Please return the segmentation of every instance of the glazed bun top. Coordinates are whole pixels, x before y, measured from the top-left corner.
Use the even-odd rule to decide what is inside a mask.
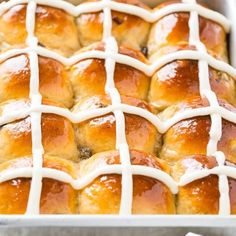
[[[116,39],[119,45],[122,45],[136,50],[140,50],[145,47],[148,36],[150,25],[151,24],[138,17],[131,14],[127,14],[122,12],[116,11],[112,11],[112,34]],[[97,13],[88,13],[80,15],[77,19],[78,30],[80,39],[82,46],[86,46],[92,43],[102,40],[103,28],[104,12],[99,12]],[[143,3],[139,0],[118,0],[114,2],[116,2],[135,6],[139,7],[143,9],[149,10],[149,7]],[[84,1],[87,2],[99,2],[99,0],[94,0],[92,1]]]
[[[236,214],[235,190],[236,136],[236,91],[235,86],[236,70],[229,65],[227,38],[230,22],[223,16],[196,1],[166,1],[151,8],[140,0],[99,0],[83,1],[75,6],[65,1],[39,1],[33,0],[26,3],[10,0],[0,5],[0,187],[0,214],[184,214]]]
[[[150,56],[157,53],[157,56],[166,54],[173,50],[172,48],[178,48],[178,50],[182,50],[192,46],[189,43],[190,30],[189,25],[189,13],[184,13],[175,13],[165,16],[159,20],[152,26],[148,43],[149,47],[149,54]],[[199,34],[201,42],[205,45],[209,53],[218,58],[222,60],[228,61],[226,33],[223,27],[215,22],[205,18],[199,16]],[[181,3],[181,1],[167,1],[156,7],[156,10],[162,9],[175,3]],[[206,5],[203,6],[206,7]]]
[[[52,7],[38,5],[36,11],[35,36],[38,38],[39,42],[42,46],[60,53],[63,55],[68,56],[72,55],[75,51],[79,49],[79,45],[78,36],[77,30],[74,18],[68,14],[63,10]],[[2,14],[0,18],[1,37],[0,40],[1,49],[6,50],[10,48],[24,47],[27,38],[26,23],[26,13],[27,5],[16,5],[11,8]]]

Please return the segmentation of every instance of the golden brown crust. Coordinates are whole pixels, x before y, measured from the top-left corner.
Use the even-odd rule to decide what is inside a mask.
[[[43,181],[41,198],[40,205],[40,214],[74,214],[78,212],[77,203],[77,191],[73,189],[70,185],[62,182],[51,179],[44,178]],[[0,184],[0,214],[24,214],[26,210],[29,194],[31,180],[27,178],[17,178],[9,181],[4,182]],[[71,162],[56,157],[48,156],[44,156],[44,161],[43,166],[49,168],[60,170],[68,173],[73,177],[75,177],[75,169]],[[12,169],[28,167],[32,167],[32,159],[26,157],[24,158],[20,158],[6,162],[0,165],[0,171],[6,171]]]
[[[102,175],[95,180],[81,191],[79,203],[80,214],[115,214],[119,213],[121,194],[121,175]],[[171,214],[175,213],[174,199],[169,189],[162,183],[157,180],[147,177],[137,175],[133,177],[133,201],[132,214]],[[142,165],[160,169],[164,171],[168,171],[168,168],[164,162],[162,162],[154,156],[142,152],[134,150],[130,152],[131,156],[131,163],[134,165]],[[107,165],[118,164],[120,163],[118,151],[111,151],[97,154],[83,164],[88,172],[96,167],[93,165]]]
[[[13,45],[18,46],[24,44],[27,34],[25,27],[26,10],[26,6],[22,5],[16,5],[3,14],[0,18],[0,26],[2,34],[1,35],[1,48],[5,44]]]
[[[177,205],[177,214],[219,214],[219,201],[220,195],[218,187],[219,185],[219,181],[218,176],[210,175],[210,176],[200,179],[179,188],[176,205]],[[193,172],[199,170],[207,169],[211,169],[217,166],[216,158],[212,157],[209,157],[201,155],[196,155],[187,157],[179,161],[174,165],[172,174],[177,182],[183,174],[187,172]],[[230,191],[231,209],[231,213],[234,214],[236,213],[235,208],[236,206],[234,198],[235,195],[236,181],[230,178]]]
[[[41,44],[49,49],[57,51],[64,55],[68,56],[74,53],[79,48],[79,44],[77,30],[74,18],[70,16],[62,10],[51,7],[43,6],[38,6],[36,12],[36,27],[35,34]],[[27,35],[25,26],[26,10],[26,5],[16,5],[4,13],[0,18],[0,25],[1,31],[0,46],[2,47],[6,46],[6,48],[13,47],[22,47],[25,43]]]
[[[117,40],[119,44],[136,50],[140,50],[142,46],[145,46],[148,35],[150,24],[138,17],[131,15],[114,11],[112,11],[112,34]],[[84,14],[80,15],[77,19],[78,29],[80,38],[80,42],[82,46],[86,46],[94,42],[101,41],[102,37],[103,29],[103,12],[93,13]],[[138,6],[146,9],[150,9],[146,5],[141,3],[141,1],[137,0],[120,0],[117,2],[120,2]],[[95,0],[93,1],[99,1]]]
[[[188,26],[189,18],[189,13],[173,13],[175,14],[170,14],[164,17],[158,21],[152,26],[150,34],[148,43],[149,53],[150,56],[159,51],[163,47],[187,45],[189,44],[189,24]],[[226,34],[222,26],[210,20],[200,17],[199,25],[200,29],[200,40],[205,44],[208,51],[216,57],[221,59],[227,61],[227,48],[226,44],[227,40],[226,38]],[[169,1],[156,8],[159,9],[163,7],[181,1]]]
[[[163,138],[163,144],[160,156],[162,158],[173,164],[175,161],[179,160],[185,156],[189,155],[198,154],[206,154],[207,146],[209,139],[209,133],[211,125],[211,120],[209,116],[205,116],[201,117],[196,117],[183,120],[172,126],[166,133]],[[236,162],[235,144],[236,136],[236,125],[228,121],[223,120],[222,129],[222,136],[219,142],[218,146],[218,150],[224,152],[228,161]],[[167,109],[160,115],[163,120],[166,120],[172,117],[176,114],[182,112],[187,109],[197,108],[209,105],[205,99],[204,102],[201,98],[197,97],[188,100],[184,102],[174,105]],[[225,108],[235,112],[236,108],[230,105],[226,102],[220,99],[220,105],[225,107]]]
[[[132,165],[140,165],[159,169],[173,176],[177,182],[185,172],[215,168],[217,164],[215,157],[205,157],[211,122],[210,116],[195,117],[183,120],[173,125],[164,136],[163,141],[155,126],[141,116],[125,114],[125,126],[126,138],[129,146]],[[116,121],[113,113],[90,119],[78,124],[73,124],[64,117],[48,113],[42,115],[41,123],[42,129],[42,142],[45,152],[43,159],[43,167],[60,170],[68,174],[73,178],[83,177],[106,165],[121,164],[119,153],[116,149]],[[114,78],[115,85],[121,95],[122,103],[138,107],[154,113],[154,107],[160,110],[169,107],[159,117],[164,121],[185,110],[209,106],[208,101],[199,97],[199,79],[197,62],[192,60],[177,60],[163,66],[153,75],[149,95],[150,78],[140,71],[124,64],[116,63]],[[105,93],[106,73],[103,59],[85,59],[72,66],[67,67],[52,59],[39,56],[39,90],[43,98],[43,104],[71,108],[74,98],[76,102],[72,112],[77,112],[106,107],[111,104],[111,98]],[[112,34],[119,43],[119,53],[136,59],[147,64],[154,62],[163,55],[181,50],[196,50],[195,46],[189,45],[189,13],[175,13],[167,15],[153,24],[147,45],[147,39],[151,24],[133,15],[112,11]],[[176,199],[167,187],[161,182],[155,179],[139,175],[133,175],[133,214],[218,214],[220,193],[218,176],[212,175],[180,187]],[[91,50],[105,51],[105,42],[91,43],[102,40],[104,13],[100,12],[83,14],[76,19],[60,9],[38,5],[36,12],[36,22],[35,35],[39,40],[39,45],[66,56]],[[80,191],[75,190],[68,184],[52,179],[44,178],[40,203],[40,214],[118,214],[120,208],[122,184],[122,176],[117,174],[106,174],[98,177]],[[24,108],[30,108],[29,91],[30,69],[28,56],[22,54],[8,59],[0,64],[0,116]],[[31,117],[26,117],[4,125],[0,127],[0,172],[25,167],[33,167],[32,150]],[[0,18],[0,51],[16,48],[26,47],[27,32],[25,27],[26,5],[17,5],[5,12]],[[0,183],[0,214],[23,214],[26,210],[30,189],[31,179],[21,177]],[[222,26],[210,20],[200,17],[200,39],[206,46],[208,53],[221,60],[227,61],[226,34]],[[236,104],[235,83],[231,77],[222,72],[209,68],[209,76],[212,89],[220,99],[219,104],[229,110],[236,112],[236,108],[229,104]],[[223,119],[222,137],[218,145],[218,150],[224,152],[229,166],[236,162],[236,125]],[[229,178],[231,213],[236,215],[236,180]],[[114,0],[118,2],[134,5],[152,11],[139,0]],[[180,0],[175,1],[166,1],[158,6],[156,10]],[[84,46],[90,45],[78,51],[80,44]],[[161,160],[155,156],[160,152]],[[79,161],[79,157],[86,160]],[[149,62],[145,57],[149,56]],[[143,101],[148,100],[150,104]]]
[[[73,103],[73,93],[70,81],[65,67],[60,63],[53,59],[43,57],[39,57],[39,91],[43,97],[53,101],[61,103],[67,107],[71,107]],[[0,64],[0,102],[4,102],[8,100],[14,99],[29,98],[30,76],[31,74],[28,56],[23,54],[8,59]]]
[[[152,78],[148,97],[150,103],[160,110],[162,110],[171,105],[185,100],[189,97],[198,96],[200,92],[199,81],[199,74],[197,61],[189,60],[178,60],[165,65],[156,71]],[[171,53],[183,50],[196,50],[195,46],[189,44],[189,13],[174,13],[163,17],[153,25],[150,33],[148,45],[149,57],[150,61],[153,63],[162,56]],[[200,39],[202,43],[204,43],[208,51],[208,53],[220,60],[228,61],[227,48],[227,40],[226,33],[222,26],[210,20],[200,17],[199,24]],[[209,67],[209,77],[212,90],[216,93],[218,97],[224,99],[233,104],[236,104],[235,87],[235,80],[225,73]],[[155,9],[160,9],[168,5],[181,2],[182,1],[166,1]]]
[[[67,119],[57,115],[51,114],[43,114],[41,123],[42,125],[42,143],[46,154],[58,156],[62,158],[73,160],[79,162],[74,130],[72,124]],[[32,148],[31,125],[31,118],[27,116],[27,118],[10,123],[5,125],[1,127],[0,132],[0,162],[24,156],[28,156],[32,155]],[[8,109],[4,111],[11,111],[15,108],[16,109],[24,108],[30,105],[30,103],[26,101],[17,102],[11,101],[9,103],[3,104],[1,110]],[[55,103],[51,103],[43,102],[49,105],[56,105]]]
[[[104,60],[98,59],[87,59],[79,62],[72,66],[70,71],[71,73],[71,79],[75,95],[75,100],[78,101],[85,97],[89,97],[95,95],[105,95],[106,73],[104,62]],[[134,97],[141,99],[146,99],[149,87],[150,82],[150,78],[140,71],[126,65],[117,63],[115,69],[114,77],[115,85],[121,95]],[[147,61],[141,52],[129,49],[121,46],[119,49],[119,53],[132,57],[143,62]],[[97,50],[104,51],[104,43],[96,43],[82,50],[84,51]]]
[[[113,114],[108,114],[103,116],[94,118],[75,125],[76,129],[76,133],[78,145],[81,151],[85,148],[89,150],[90,154],[94,154],[100,152],[115,149],[116,135],[116,125],[115,118]],[[126,114],[125,116],[126,128],[126,135],[127,141],[131,149],[135,149],[144,151],[148,153],[155,153],[158,147],[160,140],[160,138],[156,129],[152,124],[145,119],[139,116]],[[73,112],[77,112],[80,110],[93,109],[106,106],[110,104],[110,99],[106,96],[94,96],[78,103],[75,107]],[[137,99],[129,97],[122,97],[122,101],[123,103],[149,110],[150,108],[144,101]]]
[[[134,58],[144,63],[148,63],[148,61],[144,54],[138,50],[133,49],[120,45],[118,48],[118,53],[127,56]],[[77,53],[77,54],[83,52],[95,50],[101,51],[105,51],[106,46],[104,42],[100,41],[102,42],[99,42],[93,43],[87,46],[80,49]]]
[[[230,202],[231,210],[231,214],[236,214],[236,180],[231,178],[228,178],[229,183],[230,195]]]
[[[162,110],[169,106],[179,102],[182,102],[191,97],[200,95],[199,90],[200,90],[199,83],[199,74],[198,65],[197,61],[185,60],[179,60],[170,63],[164,66],[156,72],[152,78],[151,84],[148,97],[150,103],[158,109]],[[217,71],[209,67],[209,74],[210,82],[212,90],[216,93],[218,97],[224,99],[233,104],[236,104],[235,87],[235,82],[233,78],[229,77],[226,73]]]

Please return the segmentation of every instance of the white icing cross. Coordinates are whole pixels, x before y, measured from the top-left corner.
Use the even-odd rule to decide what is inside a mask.
[[[42,167],[42,174],[44,178],[48,178],[60,181],[66,183],[70,184],[73,188],[79,190],[84,188],[88,185],[99,176],[107,174],[122,174],[123,170],[123,164],[117,164],[115,165],[107,165],[103,167],[99,167],[85,176],[75,179],[65,172],[58,170],[50,168]],[[140,175],[156,179],[160,181],[166,185],[174,195],[178,193],[178,187],[176,183],[167,173],[155,168],[139,165],[132,165],[130,170],[132,175]],[[23,177],[27,178],[31,178],[33,173],[33,168],[29,167],[25,167],[23,168],[18,168],[13,170],[7,170],[0,173],[0,183],[13,179]]]
[[[222,116],[217,112],[215,112],[210,115],[211,119],[210,138],[207,147],[207,156],[215,156],[219,166],[220,167],[224,166],[225,160],[224,153],[217,151],[217,145],[221,138],[222,134]],[[219,108],[220,106],[216,94],[212,90],[210,85],[209,70],[209,66],[206,60],[202,59],[198,61],[199,79],[199,84],[201,97],[205,98],[209,101],[210,107],[214,107]],[[207,50],[204,44],[201,42],[199,30],[200,30],[199,21],[199,16],[197,10],[193,10],[190,12],[189,25],[189,44],[195,46],[197,50],[201,53],[207,53]],[[228,181],[227,175],[227,171],[219,174],[219,190],[220,194],[219,207],[219,214],[224,215],[230,215],[230,201]],[[184,2],[198,5],[197,4],[196,0],[181,0]],[[200,172],[199,175],[195,175],[196,179],[200,176]],[[186,175],[181,178],[186,178]]]
[[[122,166],[122,178],[121,187],[122,185],[121,193],[120,214],[124,214],[126,215],[132,213],[133,186],[133,182],[131,170],[131,164],[130,159],[129,148],[126,140],[125,125],[125,119],[123,111],[118,109],[113,110],[116,121],[116,147],[119,151],[120,155],[120,159]],[[118,46],[116,41],[114,37],[112,37],[112,16],[110,8],[106,7],[103,11],[104,11],[103,27],[103,39],[105,43],[105,51],[108,55],[105,60],[106,77],[106,81],[105,88],[106,93],[110,95],[112,103],[112,105],[121,105],[121,98],[119,93],[115,86],[114,77],[115,68],[116,62],[112,57],[109,57],[109,55],[113,55],[118,53]],[[109,3],[111,0],[103,0],[104,3]]]
[[[39,4],[58,8],[63,10],[72,15],[76,17],[84,13],[99,12],[106,8],[112,10],[129,14],[137,16],[143,19],[148,22],[154,23],[163,17],[169,14],[177,12],[186,12],[195,11],[204,18],[212,20],[218,23],[224,27],[227,33],[230,29],[230,23],[228,19],[224,16],[219,13],[212,10],[206,8],[200,5],[197,5],[193,3],[178,3],[169,5],[161,9],[156,10],[152,11],[147,10],[134,5],[130,5],[113,1],[109,1],[91,2],[75,6],[65,1],[61,0],[35,0],[36,3]],[[18,4],[28,3],[29,0],[11,0],[11,1],[0,3],[0,15],[5,11]]]
[[[236,80],[236,69],[230,65],[223,61],[221,61],[208,54],[205,52],[189,50],[184,50],[178,51],[164,55],[160,57],[152,64],[148,65],[134,58],[122,54],[116,53],[118,54],[113,54],[101,51],[93,50],[81,53],[73,56],[69,58],[67,58],[55,52],[49,50],[38,45],[35,49],[38,55],[54,59],[60,62],[65,65],[70,66],[82,60],[87,59],[94,58],[101,59],[105,59],[108,57],[114,59],[118,63],[128,65],[145,73],[146,75],[151,76],[159,69],[163,66],[173,61],[178,60],[182,60],[191,58],[193,60],[203,60],[207,61],[210,66],[217,70],[225,72],[231,76]],[[0,55],[0,63],[11,57],[21,54],[30,52],[28,47],[24,49],[12,49],[7,51]]]
[[[172,126],[182,120],[191,118],[199,116],[205,116],[217,113],[221,115],[221,117],[233,123],[236,123],[236,113],[230,111],[223,107],[216,107],[210,106],[192,109],[185,110],[180,113],[176,113],[173,117],[167,120],[163,121],[157,116],[147,110],[141,108],[126,104],[120,104],[116,105],[110,105],[104,108],[98,108],[85,111],[81,111],[77,113],[73,113],[69,110],[65,108],[51,106],[49,105],[39,105],[32,108],[24,108],[20,110],[10,109],[3,110],[3,114],[0,118],[0,125],[3,125],[14,121],[14,120],[26,118],[28,116],[33,112],[49,113],[59,115],[65,117],[73,123],[80,123],[87,120],[100,116],[105,115],[116,110],[120,110],[126,113],[130,114],[137,115],[146,119],[154,125],[160,133],[164,133]]]
[[[209,81],[208,64],[216,69],[221,70],[236,78],[236,69],[224,62],[218,60],[208,54],[206,48],[201,42],[199,36],[199,15],[221,24],[228,33],[231,24],[225,17],[218,13],[198,5],[195,0],[183,0],[184,3],[173,4],[156,11],[151,11],[135,6],[108,0],[83,4],[76,6],[60,0],[11,0],[0,4],[0,14],[17,4],[28,3],[26,21],[26,27],[28,35],[27,42],[27,48],[10,50],[0,55],[0,63],[9,58],[24,53],[29,55],[31,72],[30,87],[31,108],[4,113],[0,118],[0,125],[31,115],[32,139],[33,167],[16,169],[0,173],[0,182],[20,177],[32,177],[32,181],[27,209],[27,214],[38,214],[39,210],[42,182],[42,178],[50,178],[71,184],[73,188],[78,189],[84,188],[97,177],[103,174],[117,173],[122,175],[122,190],[120,214],[131,214],[132,208],[133,192],[132,188],[133,184],[132,178],[133,174],[146,176],[157,179],[169,187],[173,195],[178,192],[177,183],[166,173],[157,169],[145,166],[131,165],[128,145],[125,136],[125,124],[124,113],[134,114],[145,118],[155,125],[159,132],[164,133],[173,125],[181,120],[197,116],[211,115],[212,124],[209,141],[206,154],[215,156],[219,166],[209,170],[198,171],[182,176],[179,185],[185,185],[197,179],[213,174],[219,175],[220,207],[220,214],[230,214],[230,208],[228,184],[227,176],[236,178],[234,168],[224,165],[225,158],[223,153],[217,151],[217,144],[221,137],[221,122],[223,118],[236,124],[236,114],[220,106],[215,95],[211,90]],[[51,113],[63,116],[76,123],[98,116],[107,114],[113,112],[116,119],[116,148],[120,151],[121,164],[107,166],[98,169],[81,178],[74,179],[67,173],[53,169],[43,168],[42,163],[43,150],[41,132],[41,113]],[[150,76],[158,69],[170,62],[183,59],[199,60],[200,95],[208,99],[210,106],[201,108],[187,110],[177,114],[169,120],[163,122],[156,116],[150,112],[140,108],[121,103],[119,94],[114,83],[114,71],[116,63],[126,64],[141,71]],[[41,104],[41,97],[39,90],[38,55],[52,58],[66,65],[71,65],[83,59],[93,58],[104,59],[107,77],[105,90],[111,97],[112,105],[107,107],[74,114],[67,109]],[[122,12],[138,16],[149,22],[154,22],[166,15],[176,12],[190,12],[189,26],[190,30],[189,43],[196,46],[197,51],[185,50],[172,53],[161,57],[150,66],[136,59],[118,53],[117,43],[112,36],[112,23],[111,10]],[[104,52],[95,50],[66,58],[45,48],[38,46],[38,40],[34,37],[35,13],[37,3],[62,9],[75,17],[83,13],[104,11],[104,28],[103,37],[106,47]]]
[[[38,214],[40,209],[40,202],[42,186],[42,178],[43,154],[44,152],[42,144],[41,119],[41,112],[30,112],[31,122],[31,130],[32,144],[33,166],[32,179],[30,189],[29,196],[26,213],[29,214]],[[35,24],[35,18],[37,5],[34,0],[30,0],[27,6],[26,17],[26,29],[28,36],[26,42],[29,47],[29,54],[28,52],[31,73],[30,78],[30,93],[31,105],[32,109],[36,106],[40,106],[42,98],[39,92],[39,74],[38,57],[37,53],[35,49],[38,43],[38,39],[34,36]]]

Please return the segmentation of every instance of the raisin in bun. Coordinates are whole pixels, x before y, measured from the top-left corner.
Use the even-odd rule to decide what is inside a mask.
[[[114,114],[110,113],[106,115],[99,116],[75,125],[77,141],[80,151],[89,150],[90,155],[96,153],[110,150],[115,149],[116,143],[116,122]],[[125,114],[126,134],[127,141],[130,147],[130,148],[139,150],[155,154],[160,144],[160,136],[155,127],[148,121],[140,116],[128,114]],[[106,107],[111,104],[109,96],[95,96],[85,99],[78,103],[76,105],[73,110],[74,113],[89,110]],[[126,104],[138,107],[146,110],[151,111],[151,107],[146,103],[142,100],[137,99],[130,97],[122,97],[122,102]]]
[[[187,98],[194,96],[199,96],[199,74],[198,61],[189,59],[183,60],[176,60],[168,63],[157,69],[152,78],[148,98],[149,102],[159,110],[162,110],[178,102],[182,102]],[[165,16],[153,24],[149,37],[148,46],[149,56],[150,62],[154,63],[161,57],[176,52],[184,50],[196,50],[195,45],[190,45],[189,40],[190,29],[189,28],[189,13],[184,13],[173,13]],[[228,60],[227,47],[227,35],[223,27],[216,23],[208,19],[199,16],[200,38],[201,41],[205,46],[209,54],[218,59],[227,62]],[[218,97],[226,100],[231,103],[236,104],[235,87],[235,81],[228,74],[209,67],[209,76],[211,88],[216,93]],[[167,1],[156,8],[157,10],[175,3],[179,3],[181,1]]]
[[[200,96],[199,87],[199,75],[198,62],[190,60],[177,60],[165,65],[156,71],[151,79],[151,83],[149,92],[148,97],[149,102],[159,110],[162,110],[176,103],[180,102],[184,102],[185,100],[194,96]],[[228,101],[228,102],[236,105],[236,92],[235,82],[233,78],[229,76],[225,73],[214,69],[210,67],[209,70],[209,77],[212,90],[216,93],[218,97]]]
[[[142,47],[146,45],[146,41],[149,33],[150,24],[142,19],[136,16],[120,12],[112,11],[112,35],[115,37],[119,44],[136,50],[141,50]],[[88,13],[80,15],[77,19],[78,30],[79,34],[80,42],[82,46],[87,46],[92,43],[102,40],[103,28],[103,24],[104,16],[102,11],[97,13]],[[133,5],[140,7],[144,9],[149,10],[147,6],[139,0],[114,0],[117,2]],[[89,0],[88,2],[97,2],[100,0]]]
[[[189,13],[177,12],[165,16],[153,24],[151,30],[149,37],[148,43],[149,53],[149,57],[156,53],[161,54],[166,54],[166,51],[172,50],[171,47],[186,47],[189,43]],[[206,47],[208,51],[216,57],[226,61],[228,60],[227,47],[227,35],[223,27],[217,23],[203,17],[199,16],[199,25],[200,39]],[[182,3],[178,0],[174,0],[172,1],[167,1],[163,3],[156,7],[156,10],[161,9],[166,6],[176,3]],[[164,50],[163,52],[160,51]]]
[[[106,72],[104,63],[103,59],[93,59],[87,59],[80,61],[72,66],[70,71],[71,73],[70,75],[73,87],[76,101],[78,101],[83,98],[95,95],[105,95]],[[147,95],[149,87],[150,82],[150,78],[140,71],[130,66],[123,64],[116,63],[115,69],[114,78],[115,85],[121,95],[129,96],[141,99],[147,99]],[[141,52],[121,46],[119,48],[119,53],[130,57],[138,60],[144,63],[148,63],[146,59]],[[80,52],[85,52],[95,50],[104,51],[105,47],[104,43],[100,42],[101,43],[96,43],[82,49]]]

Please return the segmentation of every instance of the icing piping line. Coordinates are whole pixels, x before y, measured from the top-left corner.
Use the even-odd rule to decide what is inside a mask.
[[[102,175],[111,174],[122,174],[122,165],[116,164],[118,165],[109,165],[99,168],[80,178],[74,179],[66,172],[50,168],[42,167],[42,174],[44,178],[48,178],[70,184],[74,189],[79,190],[84,188],[90,183],[97,178]],[[131,165],[131,171],[133,175],[139,175],[149,177],[157,180],[161,182],[167,186],[173,194],[177,194],[178,190],[178,186],[176,182],[172,179],[170,175],[163,171],[162,170],[151,167],[139,165]],[[17,178],[21,178],[23,176],[26,178],[32,178],[33,168],[31,167],[24,167],[22,168],[18,168],[10,171],[6,170],[0,174],[0,183],[13,179]],[[230,172],[231,171],[230,175],[235,175],[235,171],[234,173],[231,166]],[[224,169],[220,171],[225,171]]]
[[[228,195],[224,193],[226,193],[228,189],[224,187],[226,186],[224,185],[226,184],[222,185],[223,180],[224,182],[227,176],[224,175],[220,176],[219,187],[221,194],[220,200],[221,204],[220,205],[224,202],[223,199],[227,200]],[[198,14],[202,14],[197,9],[202,6],[197,5],[195,1],[193,1],[191,13],[190,21],[195,18],[195,21],[198,20]],[[206,62],[207,62],[203,57],[199,62],[199,73],[200,83],[203,74],[206,75]],[[217,147],[215,148],[216,145],[221,135],[221,134],[217,136],[217,135],[210,131],[210,135],[214,145],[210,145],[210,150],[214,148],[215,152],[217,149]],[[213,96],[210,92],[210,88],[207,87],[209,85],[205,84],[206,88],[205,90],[201,89],[202,83],[200,86],[200,91],[202,96],[211,96],[210,98]],[[219,165],[224,165],[224,162],[225,158],[223,153],[219,152],[215,154]],[[204,47],[201,43],[199,39],[192,43],[196,43],[198,50],[202,53],[204,52],[207,56],[211,56],[207,54]],[[217,114],[211,114],[212,122],[212,123],[217,124],[221,121],[221,117]],[[210,106],[219,107],[218,101],[216,101],[209,99],[210,105]],[[34,97],[36,98],[32,98],[32,105],[34,105],[34,101],[40,101],[41,104],[41,96],[38,94],[39,95]],[[105,5],[107,6],[103,6],[107,12],[108,9],[110,13],[112,6]],[[102,1],[106,4],[114,4],[116,2],[111,2],[107,0]],[[29,52],[30,58],[34,58],[35,54]],[[36,39],[32,36],[31,38],[33,43],[34,42],[38,40]],[[3,3],[0,7],[6,7],[7,3]],[[227,214],[226,213],[228,212],[224,211],[224,213],[221,206],[220,212]],[[127,145],[122,145],[121,143],[120,147],[126,147],[127,149]],[[129,9],[130,6],[125,5],[126,9]],[[217,13],[213,12],[213,17],[215,17]],[[195,37],[199,37],[199,31],[198,34],[195,34]],[[195,53],[191,52],[191,60],[193,54]],[[202,73],[200,70],[201,68],[205,68],[205,70],[202,69]],[[192,36],[195,31],[192,30]],[[204,8],[205,13],[207,9]],[[117,92],[116,90],[112,90],[112,91]],[[192,4],[186,4],[189,6]],[[35,153],[33,149],[33,152],[35,155],[36,151]],[[161,9],[158,13],[160,14]],[[117,114],[115,110],[114,112],[116,114]],[[183,4],[179,4],[182,5],[183,8]],[[223,66],[221,67],[225,67],[227,66]],[[220,177],[224,177],[224,179],[222,178]],[[188,0],[185,1],[189,2]],[[29,3],[28,8],[30,5]],[[98,6],[97,3],[96,6]],[[39,145],[39,143],[36,144]],[[165,10],[167,9],[166,7]],[[190,38],[191,40],[191,35]],[[37,58],[37,53],[36,56]],[[208,78],[209,80],[209,75]],[[34,179],[34,174],[33,177]],[[228,205],[228,200],[227,203]],[[38,102],[37,103],[38,106]]]
[[[131,57],[117,53],[118,54],[113,54],[101,51],[93,50],[76,55],[69,58],[64,57],[57,53],[49,50],[43,47],[37,46],[36,51],[38,55],[54,59],[58,61],[67,66],[70,66],[80,61],[85,59],[89,59],[93,58],[100,59],[112,58],[114,60],[118,63],[128,65],[144,73],[149,76],[151,76],[159,69],[163,66],[173,61],[178,60],[203,60],[207,61],[209,65],[213,68],[226,73],[233,77],[234,80],[236,80],[236,69],[230,65],[223,61],[221,61],[206,53],[207,52],[202,52],[190,50],[183,50],[167,54],[162,56],[156,60],[153,64],[149,65]],[[12,49],[7,51],[0,55],[0,63],[12,57],[22,54],[28,53],[30,49],[26,48],[24,49]]]
[[[220,167],[224,166],[225,160],[225,155],[221,152],[217,152],[217,145],[221,138],[222,134],[222,118],[219,113],[215,112],[210,115],[211,119],[211,126],[209,134],[211,136],[207,145],[207,156],[215,156],[217,162]],[[203,59],[198,61],[199,75],[199,86],[201,97],[205,98],[209,101],[210,107],[218,107],[220,106],[216,95],[211,88],[209,74],[209,68],[207,60]],[[200,35],[199,16],[197,11],[194,10],[190,12],[189,25],[190,32],[189,35],[189,43],[195,46],[199,52],[203,53],[207,53],[207,49],[200,39]],[[228,179],[226,175],[220,174],[219,177],[219,190],[220,194],[219,205],[219,215],[230,215],[230,204],[229,187],[224,187],[228,185]],[[183,2],[191,3],[197,5],[196,0],[183,0]]]
[[[211,169],[207,169],[197,170],[190,173],[187,173],[181,177],[179,182],[178,185],[180,186],[184,186],[188,184],[193,182],[193,181],[201,179],[206,177],[210,175],[227,175],[228,177],[236,179],[236,174],[235,167],[225,166],[218,166]]]
[[[172,126],[182,120],[192,118],[198,116],[207,116],[215,113],[219,113],[224,119],[233,123],[236,123],[236,113],[230,111],[223,107],[214,107],[210,106],[192,109],[182,111],[181,113],[177,113],[171,118],[167,120],[163,121],[157,116],[147,110],[137,107],[125,104],[120,104],[118,105],[111,105],[107,107],[103,108],[94,109],[83,111],[77,112],[79,113],[74,113],[69,110],[65,108],[56,107],[47,105],[39,105],[32,108],[26,109],[22,109],[19,111],[8,111],[7,113],[0,117],[0,126],[4,125],[13,121],[25,118],[30,115],[31,112],[35,112],[48,113],[58,115],[68,119],[73,123],[80,123],[87,120],[100,116],[105,115],[116,110],[120,110],[125,113],[136,115],[144,118],[153,124],[157,129],[160,133],[164,133]]]
[[[41,113],[37,112],[33,112],[30,114],[31,120],[31,131],[32,143],[33,165],[33,169],[32,178],[29,195],[27,206],[26,214],[38,214],[40,210],[40,201],[42,186],[42,172],[43,154],[44,152],[41,140],[42,139],[41,126]],[[41,105],[42,98],[39,92],[39,77],[38,56],[34,49],[38,43],[38,39],[34,37],[35,23],[35,15],[37,4],[32,0],[31,0],[27,6],[26,17],[26,28],[28,35],[26,43],[28,44],[29,48],[29,57],[31,74],[30,79],[30,93],[31,105],[32,107],[36,106]]]
[[[113,110],[116,122],[116,148],[119,150],[122,169],[121,192],[121,198],[120,209],[119,214],[123,215],[132,214],[133,189],[133,179],[131,170],[131,166],[129,148],[126,138],[125,125],[125,119],[124,114],[122,110]],[[112,105],[121,105],[121,98],[119,93],[115,86],[114,77],[115,68],[116,62],[111,56],[107,56],[105,60],[106,77],[105,92],[111,96]],[[103,29],[103,39],[105,42],[105,51],[108,55],[117,54],[118,52],[118,46],[116,41],[114,37],[112,37],[112,16],[110,7],[105,7],[103,11],[104,11]],[[110,0],[103,0],[102,2],[106,3],[110,3]]]
[[[215,11],[206,8],[202,6],[189,3],[178,3],[166,6],[161,9],[150,11],[137,6],[111,1],[105,1],[97,2],[85,3],[75,6],[67,2],[59,0],[51,0],[50,2],[46,0],[35,0],[36,3],[39,4],[58,8],[64,10],[71,15],[76,17],[84,13],[98,12],[103,10],[104,8],[108,8],[112,10],[134,15],[141,18],[146,21],[152,23],[156,21],[169,14],[177,12],[185,12],[196,11],[200,15],[205,18],[209,19],[218,23],[223,26],[226,32],[229,32],[230,28],[230,22],[226,17],[219,13]],[[8,2],[4,2],[0,4],[0,15],[4,13],[5,11],[18,4],[28,3],[31,0],[12,0]]]

